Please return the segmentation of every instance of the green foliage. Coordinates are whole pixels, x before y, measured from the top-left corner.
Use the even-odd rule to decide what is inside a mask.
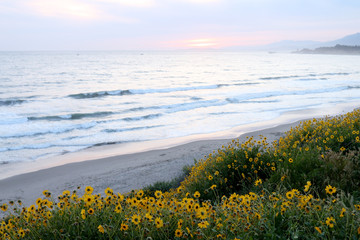
[[[360,127],[359,123],[360,117],[360,111],[356,110],[347,114],[331,118],[317,119],[302,122],[300,125],[290,131],[274,145],[274,151],[277,156],[283,160],[279,164],[279,171],[271,178],[276,181],[280,176],[286,176],[286,182],[290,187],[299,188],[304,181],[311,181],[318,187],[317,191],[321,193],[321,189],[324,189],[326,185],[330,184],[344,190],[349,193],[355,193],[360,191],[359,178],[360,164],[359,155],[360,141],[359,137]],[[292,163],[288,162],[290,158],[293,159]]]
[[[182,170],[182,174],[179,176],[169,181],[159,181],[147,186],[143,188],[143,190],[146,196],[154,196],[155,192],[159,190],[163,192],[170,191],[170,190],[178,188],[181,184],[181,183],[185,178],[185,177],[189,175],[191,170],[191,167],[187,165],[185,165]]]
[[[271,156],[266,139],[256,140],[252,137],[242,144],[237,141],[233,141],[227,146],[209,155],[206,159],[202,159],[193,166],[191,172],[182,183],[182,188],[187,192],[193,193],[198,190],[201,194],[201,199],[206,200],[218,201],[217,196],[227,195],[228,196],[233,193],[245,193],[252,190],[254,191],[261,186],[262,182],[267,180],[276,169],[276,165]]]

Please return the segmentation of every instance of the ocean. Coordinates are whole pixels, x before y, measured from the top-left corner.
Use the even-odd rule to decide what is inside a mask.
[[[95,146],[173,138],[222,131],[238,126],[274,119],[289,111],[319,108],[331,108],[338,104],[355,103],[360,100],[360,77],[359,56],[329,55],[309,55],[259,52],[255,53],[208,51],[154,51],[136,52],[128,51],[106,52],[72,52],[0,52],[0,167],[14,163],[35,162],[39,159],[50,161],[52,157],[78,151]]]

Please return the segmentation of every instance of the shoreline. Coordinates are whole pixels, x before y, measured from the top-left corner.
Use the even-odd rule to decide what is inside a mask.
[[[300,121],[313,118],[339,114],[353,110],[356,107],[347,105],[347,108],[317,109],[303,110],[288,112],[276,119],[260,123],[249,124],[233,128],[229,130],[213,134],[204,134],[182,138],[170,139],[130,144],[114,145],[96,147],[83,151],[59,157],[56,161],[42,165],[37,165],[38,169],[34,168],[29,171],[9,177],[0,180],[0,186],[1,192],[0,203],[21,199],[26,206],[34,203],[37,198],[42,197],[42,191],[49,190],[55,198],[65,190],[75,190],[80,185],[79,195],[83,193],[85,186],[91,185],[97,193],[104,191],[107,187],[111,187],[115,192],[125,193],[159,181],[168,181],[180,175],[184,166],[193,164],[195,159],[200,159],[218,149],[223,145],[227,145],[233,138],[239,138],[240,142],[244,141],[246,136],[255,136],[262,135],[267,137],[269,143],[277,139],[292,127],[298,125]]]
[[[335,115],[350,111],[359,106],[357,102],[350,102],[335,105],[328,108],[315,108],[287,111],[276,118],[269,120],[240,125],[227,130],[216,132],[190,135],[181,137],[171,138],[156,140],[136,142],[110,144],[90,147],[79,151],[67,153],[63,155],[58,155],[50,157],[41,158],[35,161],[27,162],[20,162],[4,164],[0,165],[0,181],[7,178],[23,174],[72,163],[95,160],[110,157],[128,154],[132,154],[154,150],[165,149],[193,142],[197,141],[208,140],[233,139],[238,137],[243,134],[261,130],[306,119],[323,117],[327,115]]]
[[[184,166],[193,164],[195,159],[200,159],[218,149],[223,145],[227,145],[233,139],[218,139],[216,140],[202,140],[168,148],[102,158],[95,160],[70,163],[64,165],[53,167],[9,177],[0,181],[0,186],[1,192],[0,203],[21,199],[23,203],[27,206],[34,203],[37,198],[42,197],[42,192],[46,190],[50,191],[55,198],[65,190],[75,190],[80,186],[79,195],[83,193],[85,186],[89,185],[93,187],[95,193],[103,192],[109,186],[116,192],[126,193],[134,189],[138,189],[159,181],[168,181],[180,175]],[[238,137],[241,141],[245,140],[246,136],[255,136],[262,135],[267,137],[269,142],[278,138],[292,127],[297,125],[299,121],[295,122],[244,134]]]

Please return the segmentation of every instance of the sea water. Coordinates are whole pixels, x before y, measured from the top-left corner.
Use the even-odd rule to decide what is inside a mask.
[[[217,132],[241,125],[274,119],[289,111],[317,108],[331,108],[337,104],[358,102],[360,97],[360,56],[316,55],[305,55],[286,53],[271,54],[267,53],[222,52],[218,51],[128,52],[120,51],[118,52],[0,52],[0,166],[22,162],[33,162],[40,158],[46,158],[51,162],[51,157],[105,144],[136,142],[173,138],[197,134]]]

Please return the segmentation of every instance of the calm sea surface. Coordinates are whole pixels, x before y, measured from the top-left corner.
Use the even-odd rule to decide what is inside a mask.
[[[330,108],[340,103],[357,102],[360,98],[360,56],[307,55],[228,52],[0,52],[0,165],[16,162],[27,162],[42,158],[76,151],[97,145],[171,138],[201,133],[210,133],[228,129],[240,125],[273,119],[288,111],[316,108]]]

